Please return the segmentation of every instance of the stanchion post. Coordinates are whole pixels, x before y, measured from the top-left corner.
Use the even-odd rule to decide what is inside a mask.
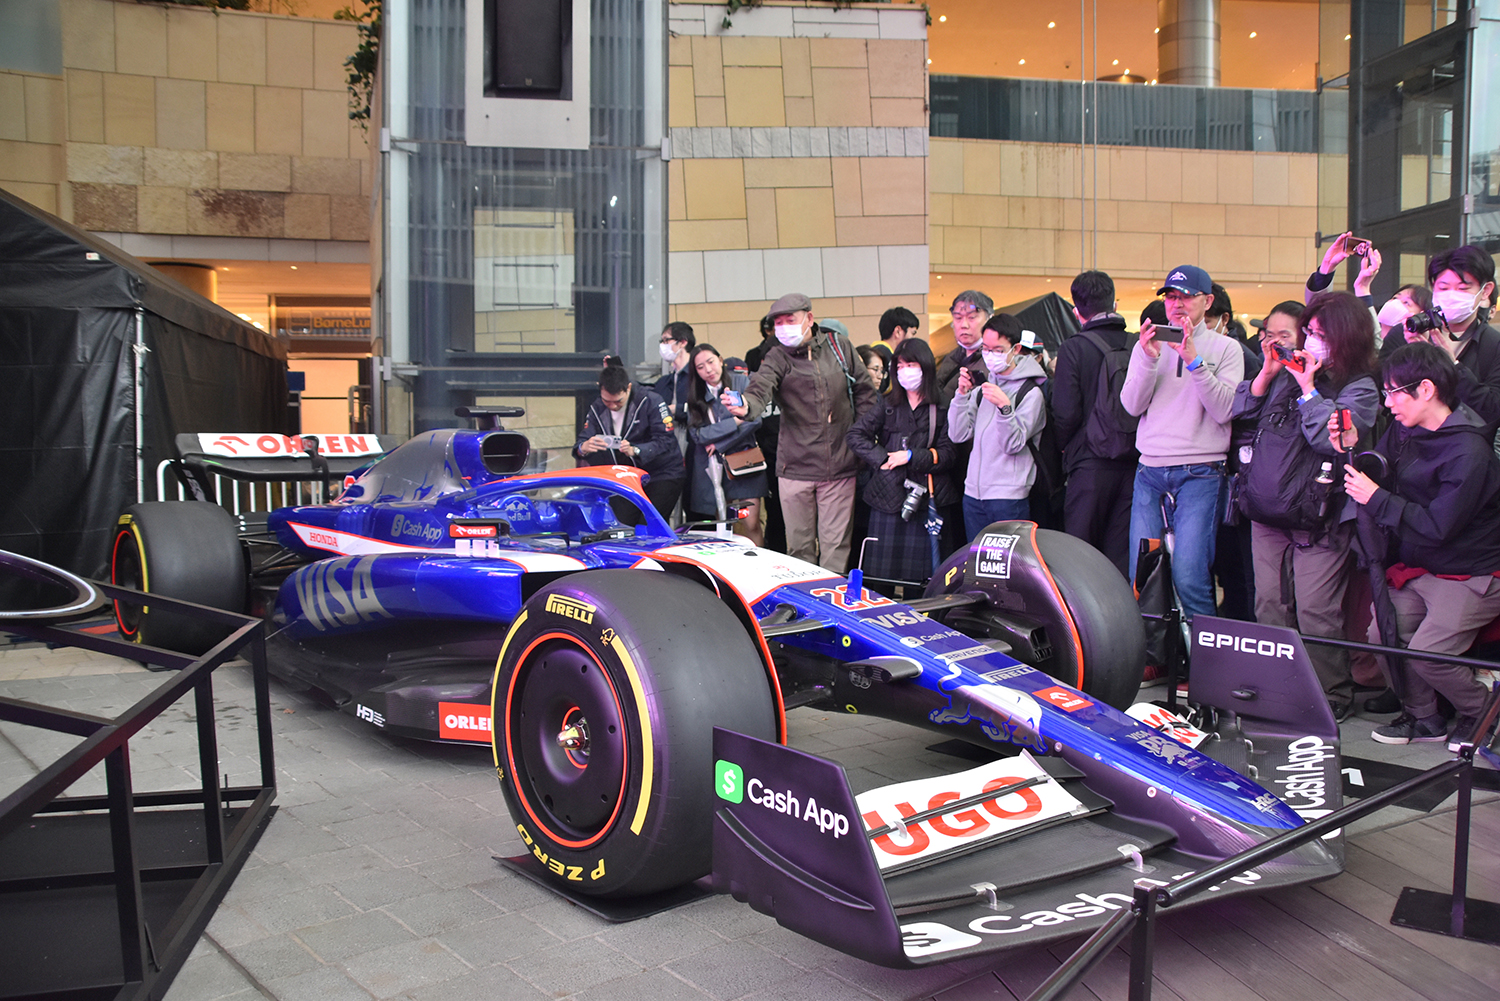
[[[1472,747],[1465,747],[1463,755],[1466,765],[1458,774],[1457,806],[1455,818],[1454,867],[1453,890],[1450,919],[1452,937],[1463,938],[1465,934],[1465,920],[1467,897],[1467,873],[1469,849],[1470,823],[1473,772]]]
[[[1156,895],[1154,886],[1144,881],[1136,881],[1133,893],[1135,918],[1132,939],[1132,947],[1129,980],[1129,1001],[1150,1001],[1152,993],[1154,950],[1154,922],[1156,914]]]

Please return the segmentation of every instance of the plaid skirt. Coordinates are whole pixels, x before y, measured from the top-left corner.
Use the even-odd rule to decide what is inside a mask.
[[[933,568],[931,540],[924,523],[926,511],[925,505],[907,523],[897,515],[871,509],[867,540],[863,552],[863,571],[868,576],[881,579],[925,583],[931,575]]]

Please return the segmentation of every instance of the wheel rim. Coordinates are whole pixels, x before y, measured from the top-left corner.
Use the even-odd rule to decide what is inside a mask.
[[[115,539],[111,563],[111,584],[144,592],[146,585],[139,549],[134,532],[127,528],[118,532]],[[113,604],[119,630],[124,637],[135,639],[138,635],[143,607],[115,600]]]
[[[611,828],[621,809],[629,767],[629,746],[618,694],[609,675],[595,655],[573,637],[555,633],[539,637],[521,656],[507,696],[504,719],[511,776],[516,795],[526,813],[553,841],[571,848],[585,848],[601,839]],[[579,736],[584,735],[581,745],[562,738]]]

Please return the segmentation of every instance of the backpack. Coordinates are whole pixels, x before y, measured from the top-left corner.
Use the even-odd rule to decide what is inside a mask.
[[[1296,409],[1296,393],[1283,388],[1277,397],[1269,401],[1257,424],[1250,461],[1241,468],[1238,500],[1241,512],[1252,521],[1283,530],[1314,530],[1326,522],[1328,513],[1337,507],[1329,501],[1328,491],[1318,489],[1314,483],[1324,462],[1338,463],[1315,452],[1305,438]],[[1341,489],[1342,473],[1335,468],[1333,490]],[[1324,508],[1324,518],[1319,518],[1319,507]]]
[[[1063,503],[1066,475],[1063,468],[1061,449],[1056,438],[1056,432],[1048,412],[1048,419],[1040,430],[1028,440],[1027,444],[1036,469],[1036,478],[1029,496],[1032,518],[1040,527],[1061,530],[1063,526]],[[1011,402],[1017,410],[1024,398],[1044,380],[1034,378],[1026,380]],[[1050,411],[1050,401],[1044,403],[1044,409]]]
[[[1131,355],[1131,348],[1113,349],[1093,331],[1085,330],[1079,332],[1101,351],[1104,360],[1099,368],[1095,402],[1082,430],[1091,453],[1100,458],[1120,459],[1132,456],[1136,450],[1136,434],[1139,418],[1125,410],[1121,397]]]
[[[839,335],[832,329],[826,330],[830,347],[843,372],[846,382],[846,390],[851,410],[857,420],[859,414],[855,402],[854,388],[856,384],[855,378],[852,374],[847,354],[845,350],[839,341]]]

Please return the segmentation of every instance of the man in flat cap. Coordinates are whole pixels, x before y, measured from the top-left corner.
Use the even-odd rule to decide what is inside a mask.
[[[791,292],[777,300],[768,312],[777,346],[768,350],[743,395],[743,407],[726,395],[722,401],[735,416],[755,419],[773,400],[781,410],[776,469],[789,554],[841,574],[848,568],[858,460],[844,440],[857,415],[876,403],[877,394],[865,367],[848,338],[817,325],[808,296]]]
[[[1133,580],[1141,538],[1164,538],[1168,526],[1174,532],[1173,579],[1185,615],[1215,614],[1216,604],[1210,568],[1213,563],[1225,459],[1230,440],[1230,414],[1237,385],[1243,379],[1244,361],[1239,347],[1228,338],[1210,331],[1203,320],[1213,300],[1211,277],[1200,268],[1184,264],[1172,270],[1157,293],[1164,296],[1167,318],[1176,331],[1144,321],[1132,353],[1120,398],[1126,411],[1139,417],[1136,446],[1141,455],[1135,478],[1131,516],[1130,574]],[[1172,511],[1170,524],[1164,523],[1163,504]]]

